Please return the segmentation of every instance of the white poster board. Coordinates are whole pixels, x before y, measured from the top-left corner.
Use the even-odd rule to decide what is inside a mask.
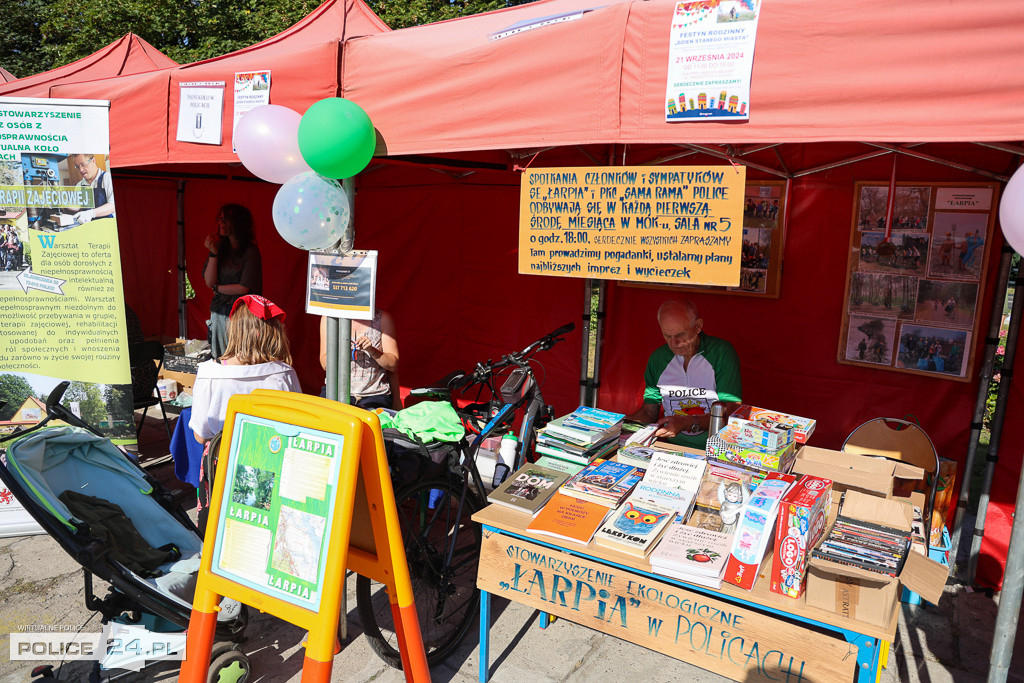
[[[222,141],[222,124],[225,82],[192,82],[190,83],[180,83],[180,93],[176,141],[202,144],[220,145]]]

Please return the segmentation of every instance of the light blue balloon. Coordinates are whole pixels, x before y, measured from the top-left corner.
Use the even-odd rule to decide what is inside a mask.
[[[338,181],[321,176],[312,171],[296,174],[280,187],[274,199],[272,214],[275,226],[284,240],[299,249],[308,250],[326,249],[339,241],[351,220],[351,209],[348,197]]]

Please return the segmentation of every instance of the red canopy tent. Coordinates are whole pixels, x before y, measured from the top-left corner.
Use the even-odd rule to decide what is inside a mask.
[[[855,180],[887,180],[897,153],[900,180],[963,182],[1008,177],[1024,152],[1024,55],[1018,48],[1024,5],[1013,0],[977,3],[863,0],[817,12],[798,0],[775,0],[762,6],[751,86],[751,119],[745,123],[666,124],[663,119],[671,0],[550,1],[389,33],[359,0],[335,0],[280,36],[224,57],[153,74],[53,87],[51,96],[112,100],[112,162],[133,206],[118,205],[128,301],[148,301],[146,331],[174,331],[173,203],[182,177],[187,264],[193,284],[201,282],[202,240],[220,203],[237,200],[253,208],[265,260],[267,294],[292,311],[302,307],[305,255],[281,243],[268,218],[274,187],[250,182],[230,151],[231,105],[224,112],[225,143],[218,147],[175,142],[178,82],[232,79],[234,71],[272,69],[271,101],[302,111],[322,97],[341,94],[364,106],[379,132],[377,160],[357,178],[356,245],[381,250],[378,301],[398,319],[403,385],[411,386],[525,343],[580,314],[585,295],[579,279],[517,275],[518,166],[744,162],[752,178],[790,178],[791,192],[781,296],[777,301],[708,293],[693,294],[712,333],[732,340],[744,361],[744,399],[820,419],[815,444],[836,448],[852,427],[870,416],[915,414],[946,458],[963,459],[978,382],[960,382],[836,364]],[[638,400],[643,365],[650,350],[661,343],[653,314],[666,292],[609,284],[600,405],[631,412]],[[560,413],[574,407],[581,343],[551,351],[544,393]],[[317,385],[315,321],[290,320],[299,370],[308,391]],[[1021,425],[1007,424],[998,480],[1012,487],[1019,467]],[[189,336],[199,336],[209,294],[202,290],[190,305]],[[988,312],[995,283],[991,277],[978,305]],[[999,237],[989,247],[991,273],[998,255]],[[1013,501],[995,491],[993,508]],[[1011,410],[1021,404],[1018,378]],[[128,177],[126,169],[145,172],[150,178]]]
[[[16,77],[8,71],[6,69],[0,68],[0,83],[7,83],[16,80]]]
[[[8,82],[0,84],[0,96],[21,97],[55,97],[50,91],[52,86],[143,73],[177,66],[177,62],[167,57],[146,41],[133,33],[129,33],[94,53],[69,64],[44,72],[18,79],[7,79]],[[9,72],[3,71],[9,77]]]

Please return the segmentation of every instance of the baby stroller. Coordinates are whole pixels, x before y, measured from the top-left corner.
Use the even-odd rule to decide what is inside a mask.
[[[6,448],[4,467],[0,467],[0,479],[37,522],[84,569],[84,593],[87,609],[100,612],[104,625],[129,627],[164,634],[183,631],[188,626],[202,542],[195,526],[169,492],[138,465],[130,455],[113,444],[58,402],[70,383],[62,382],[51,392],[46,401],[46,418],[32,428],[0,439]],[[234,643],[241,639],[248,617],[245,605],[224,599],[218,618],[218,643],[214,648],[209,681],[248,681],[250,673],[249,661]],[[106,653],[93,666],[90,683],[121,678],[104,672],[114,668],[138,670],[147,658],[145,650],[112,652],[108,641]],[[111,585],[102,599],[93,593],[93,575]],[[37,667],[33,674],[52,680],[49,666]],[[56,418],[71,426],[46,426]]]

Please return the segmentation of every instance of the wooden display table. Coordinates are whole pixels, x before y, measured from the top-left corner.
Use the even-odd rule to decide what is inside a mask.
[[[492,594],[542,610],[541,627],[547,626],[547,614],[558,616],[679,659],[735,680],[803,682],[840,680],[875,683],[897,630],[898,609],[886,629],[847,618],[771,592],[763,572],[751,592],[726,583],[716,591],[652,573],[648,561],[595,546],[565,547],[552,543],[553,539],[525,531],[529,515],[493,504],[472,516],[484,529],[477,583],[482,592],[480,607],[480,682],[489,680],[490,603]]]

